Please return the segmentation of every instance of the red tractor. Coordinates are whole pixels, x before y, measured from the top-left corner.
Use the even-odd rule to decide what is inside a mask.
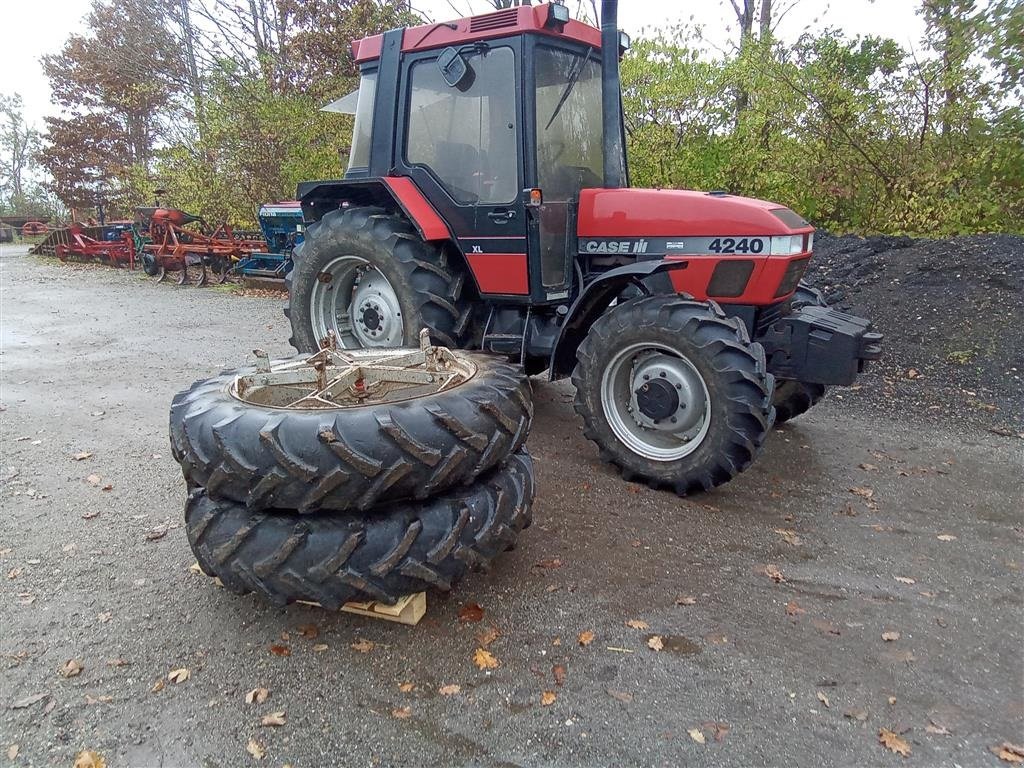
[[[392,30],[352,44],[362,77],[358,92],[342,99],[356,116],[349,166],[343,179],[305,182],[297,187],[307,229],[288,279],[292,345],[308,354],[331,342],[346,348],[414,346],[423,327],[442,345],[487,351],[518,360],[530,375],[547,370],[552,380],[571,376],[586,434],[627,477],[683,494],[719,486],[752,464],[773,424],[806,411],[830,385],[849,385],[882,350],[869,321],[827,308],[818,292],[800,283],[813,249],[814,228],[794,211],[774,203],[714,192],[629,188],[621,107],[619,61],[630,41],[617,27],[616,0],[603,0],[601,30],[571,19],[564,4],[516,7],[457,21]]]

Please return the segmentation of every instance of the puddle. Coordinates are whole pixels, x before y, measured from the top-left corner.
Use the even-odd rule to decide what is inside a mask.
[[[685,636],[661,635],[663,646],[662,651],[681,656],[688,656],[697,654],[702,651],[702,647]],[[655,635],[648,635],[649,639]]]

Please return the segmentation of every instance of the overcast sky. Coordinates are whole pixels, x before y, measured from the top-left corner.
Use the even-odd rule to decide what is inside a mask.
[[[0,23],[0,94],[20,93],[24,99],[28,119],[41,125],[43,116],[58,112],[50,103],[49,87],[39,64],[40,55],[59,51],[68,35],[82,29],[81,19],[88,12],[89,0],[2,0],[3,8]],[[822,0],[800,0],[782,21],[779,32],[784,39],[795,39],[808,24],[818,28],[824,25],[840,28],[852,35],[874,34],[888,36],[905,46],[918,45],[924,30],[916,11],[919,0],[836,0],[830,4]],[[644,27],[657,27],[686,21],[691,17],[704,26],[706,36],[712,43],[723,46],[730,37],[724,26],[735,22],[727,0],[620,0],[620,26],[636,38]],[[413,7],[435,20],[445,20],[494,9],[489,0],[412,0]],[[575,16],[580,0],[565,0]],[[782,6],[788,5],[790,0],[779,0]]]

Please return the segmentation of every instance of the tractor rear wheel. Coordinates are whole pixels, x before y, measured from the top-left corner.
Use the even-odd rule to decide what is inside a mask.
[[[630,300],[608,311],[595,322],[577,352],[578,363],[571,378],[576,388],[575,409],[585,422],[584,435],[598,444],[603,458],[619,466],[625,479],[673,489],[679,495],[706,490],[726,482],[754,462],[775,419],[771,399],[775,377],[767,372],[763,347],[750,341],[743,323],[725,316],[717,305],[661,295]]]
[[[348,600],[370,599],[393,604],[403,595],[428,589],[447,591],[470,569],[485,569],[503,552],[513,548],[521,531],[530,524],[535,487],[532,462],[524,448],[471,485],[448,491],[425,501],[398,503],[371,514],[330,512],[309,516],[286,510],[254,513],[241,503],[211,499],[203,488],[193,488],[186,503],[186,533],[203,573],[220,578],[225,587],[237,593],[254,592],[278,606],[300,600],[319,602],[325,609],[336,610]]]
[[[826,385],[790,380],[778,380],[772,400],[776,410],[776,423],[781,424],[806,412],[823,398],[827,390]],[[821,291],[801,281],[791,301],[791,307],[795,310],[805,306],[816,306],[827,307],[828,303]]]
[[[459,347],[468,329],[471,307],[463,297],[464,273],[449,261],[446,250],[423,241],[409,222],[380,208],[362,207],[331,211],[306,231],[304,241],[294,250],[294,267],[285,278],[290,298],[284,311],[292,326],[291,344],[302,353],[316,352],[331,332],[342,348],[393,347],[416,346],[420,329],[427,328],[433,341],[451,348]]]

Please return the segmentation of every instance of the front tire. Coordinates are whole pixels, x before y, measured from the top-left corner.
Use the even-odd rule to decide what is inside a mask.
[[[464,273],[449,261],[446,249],[424,242],[408,222],[379,208],[363,207],[331,211],[309,228],[293,256],[294,267],[285,278],[290,298],[284,311],[292,326],[291,344],[302,353],[315,353],[331,331],[344,348],[417,346],[420,329],[427,328],[434,342],[452,348],[460,347],[468,329],[471,307],[463,297]]]
[[[741,322],[726,317],[718,306],[670,296],[654,296],[627,301],[598,318],[580,347],[572,380],[576,388],[575,409],[585,422],[584,435],[598,444],[603,458],[617,465],[626,480],[643,480],[653,487],[668,487],[680,495],[709,490],[730,480],[754,462],[774,421],[771,400],[775,377],[768,373],[762,346],[751,342]]]

